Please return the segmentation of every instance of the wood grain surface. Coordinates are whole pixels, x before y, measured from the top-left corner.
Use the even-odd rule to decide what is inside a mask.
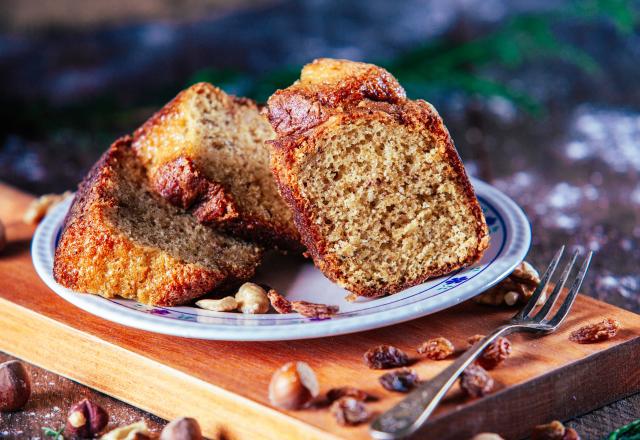
[[[382,390],[377,382],[382,372],[367,369],[362,362],[362,353],[371,346],[383,343],[395,345],[411,353],[426,337],[447,336],[460,349],[464,349],[467,336],[488,331],[508,318],[514,312],[466,303],[441,313],[399,325],[352,335],[302,341],[257,343],[202,341],[160,335],[124,327],[88,314],[67,303],[52,292],[39,280],[31,265],[29,243],[33,228],[22,223],[20,218],[30,196],[0,185],[0,216],[7,226],[10,243],[0,259],[0,308],[0,350],[4,351],[113,396],[166,419],[184,415],[197,417],[209,437],[242,438],[368,438],[366,425],[348,429],[337,425],[326,410],[282,411],[269,406],[266,388],[271,374],[282,363],[292,360],[306,360],[317,372],[323,391],[335,386],[350,385],[360,387],[381,398],[370,407],[378,414],[403,397]],[[554,418],[567,419],[640,391],[640,367],[636,361],[640,355],[640,320],[637,315],[581,295],[566,323],[556,334],[543,337],[513,336],[513,356],[492,373],[498,385],[494,394],[480,400],[469,401],[454,387],[420,438],[464,438],[480,431],[499,432],[508,438],[519,438],[527,434],[531,426]],[[600,319],[605,316],[616,317],[622,324],[622,331],[613,340],[591,345],[578,345],[568,341],[568,333],[584,323]],[[432,377],[451,361],[421,361],[413,366],[425,380]]]

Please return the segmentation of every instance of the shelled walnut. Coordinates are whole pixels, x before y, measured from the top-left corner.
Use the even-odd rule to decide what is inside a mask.
[[[536,269],[526,261],[522,261],[514,270],[510,275],[495,286],[474,298],[475,302],[488,305],[499,306],[504,304],[512,306],[518,303],[524,303],[529,299],[540,282],[540,276]],[[544,302],[546,298],[545,293],[538,299],[538,304]]]

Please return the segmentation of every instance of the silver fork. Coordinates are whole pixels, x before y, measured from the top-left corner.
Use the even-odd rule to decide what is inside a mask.
[[[588,269],[592,256],[592,251],[587,255],[567,295],[554,316],[547,320],[547,316],[556,302],[566,282],[578,256],[578,251],[574,252],[569,263],[565,267],[552,292],[537,313],[532,313],[546,288],[564,252],[563,245],[556,254],[543,275],[540,283],[525,306],[512,318],[510,322],[497,328],[484,338],[476,343],[447,368],[434,378],[421,385],[398,404],[374,420],[370,427],[370,435],[377,440],[399,439],[407,437],[416,432],[426,421],[458,377],[478,356],[486,347],[499,337],[516,332],[528,332],[548,334],[556,330],[568,314]]]

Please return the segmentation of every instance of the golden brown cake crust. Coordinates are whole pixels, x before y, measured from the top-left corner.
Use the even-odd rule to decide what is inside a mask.
[[[116,209],[121,209],[116,191],[119,179],[123,179],[121,167],[135,159],[135,154],[131,148],[131,137],[125,137],[116,141],[94,166],[80,185],[72,205],[64,221],[60,240],[56,249],[53,272],[56,281],[68,288],[82,292],[99,294],[106,297],[121,296],[149,304],[170,306],[184,304],[216,288],[221,288],[252,277],[259,262],[261,253],[257,249],[243,267],[227,267],[216,270],[194,263],[184,262],[160,249],[138,243],[119,230],[109,218],[109,213]]]
[[[208,178],[191,157],[181,155],[166,162],[150,173],[153,188],[172,204],[191,211],[201,223],[215,227],[242,238],[253,241],[261,245],[299,253],[303,251],[298,232],[293,225],[264,219],[240,208],[233,195],[223,183],[214,181]],[[174,139],[178,142],[188,142],[181,134],[185,129],[187,116],[183,115],[183,104],[194,94],[211,94],[226,106],[224,111],[234,114],[244,108],[259,113],[260,109],[254,101],[229,95],[208,83],[198,83],[180,93],[134,132],[134,148],[139,151],[145,149],[138,146],[147,143],[154,143],[158,138]],[[153,145],[152,150],[158,148]]]
[[[341,60],[325,59],[318,59],[302,68],[301,79],[286,89],[276,91],[268,100],[268,117],[278,136],[287,136],[310,128],[327,120],[331,115],[357,105],[365,99],[374,102],[384,102],[395,103],[406,98],[405,91],[391,74],[386,70],[374,65]]]
[[[289,89],[278,92],[278,99],[269,99],[269,115],[278,136],[276,140],[270,142],[274,150],[272,157],[272,169],[282,196],[294,210],[294,220],[301,234],[302,239],[315,263],[329,279],[340,284],[345,284],[345,278],[337,261],[333,261],[332,255],[326,253],[327,243],[313,219],[312,209],[300,193],[298,177],[294,170],[294,164],[303,156],[314,154],[318,148],[315,142],[325,132],[353,121],[372,120],[392,120],[418,131],[425,131],[439,143],[445,146],[445,155],[453,171],[452,175],[465,194],[468,206],[474,218],[478,246],[466,259],[458,264],[450,264],[436,271],[426,272],[420,277],[401,284],[391,284],[382,289],[374,289],[358,286],[350,286],[349,290],[358,296],[375,297],[394,293],[477,262],[482,256],[489,243],[488,229],[481,209],[462,163],[451,138],[442,120],[433,106],[422,100],[412,101],[404,98],[404,90],[388,95],[378,95],[379,100],[371,100],[359,92],[361,83],[371,84],[388,83],[388,73],[382,69],[362,69],[368,74],[373,74],[375,78],[350,77],[352,70],[348,61],[332,60],[331,67],[348,77],[331,83],[350,88],[346,91],[342,88],[331,94],[332,85],[320,86],[321,93],[333,97],[320,105],[312,99],[299,101],[298,96],[317,96],[319,88],[313,84],[306,91],[302,80]],[[279,118],[292,105],[297,105],[302,102],[320,110],[308,118],[287,119]],[[330,100],[334,107],[325,107]],[[345,101],[335,98],[347,96]],[[287,107],[287,99],[293,102]]]

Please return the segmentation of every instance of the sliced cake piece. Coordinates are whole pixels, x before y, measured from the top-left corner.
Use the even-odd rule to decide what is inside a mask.
[[[407,100],[404,91],[387,71],[372,65],[347,61],[322,59],[314,62],[303,69],[300,81],[287,89],[278,91],[268,101],[268,114],[278,138],[273,142],[272,167],[282,195],[294,211],[295,222],[313,260],[325,275],[356,295],[372,297],[396,292],[476,262],[488,245],[489,237],[483,214],[449,134],[436,110],[428,102]]]
[[[169,204],[150,190],[144,169],[131,146],[131,138],[127,137],[115,142],[96,164],[81,184],[65,221],[61,237],[56,250],[54,264],[54,277],[60,284],[77,291],[97,294],[107,297],[121,297],[134,299],[147,304],[172,306],[186,303],[214,289],[227,287],[251,278],[261,258],[261,249],[257,246],[222,234],[201,224],[190,214]]]
[[[266,246],[289,250],[302,251],[299,235],[292,221],[292,214],[279,195],[269,168],[270,149],[264,142],[274,138],[274,133],[269,123],[252,101],[227,95],[221,90],[207,83],[199,83],[183,91],[135,132],[133,144],[148,170],[153,189],[172,204],[191,211],[200,222],[217,227]]]

